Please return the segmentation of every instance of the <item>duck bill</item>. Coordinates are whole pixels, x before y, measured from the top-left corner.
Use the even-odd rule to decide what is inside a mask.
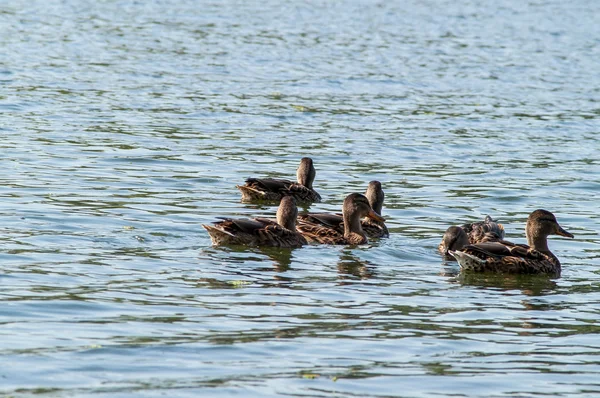
[[[385,219],[374,211],[372,210],[370,210],[367,214],[366,216],[371,219],[380,222],[385,222]]]
[[[556,233],[558,235],[570,238],[574,238],[574,235],[570,233],[565,230],[560,226],[558,226]]]

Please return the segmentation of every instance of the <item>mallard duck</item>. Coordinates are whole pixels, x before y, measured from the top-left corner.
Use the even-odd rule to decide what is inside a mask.
[[[441,242],[438,247],[440,253],[451,258],[448,253],[449,250],[461,250],[465,245],[497,241],[504,239],[505,233],[503,225],[498,223],[488,215],[482,221],[466,224],[459,226],[452,226],[448,228],[444,234]]]
[[[385,198],[385,195],[380,182],[376,180],[372,180],[369,184],[365,194],[372,208],[377,214],[381,216],[383,203]],[[369,237],[389,237],[389,232],[384,222],[382,221],[377,221],[370,218],[366,218],[361,221],[363,229]]]
[[[575,237],[570,233],[564,230],[558,223],[555,217],[551,212],[544,210],[536,210],[529,215],[526,226],[526,233],[528,245],[516,244],[502,240],[497,242],[488,242],[468,245],[459,250],[448,252],[458,260],[462,271],[507,273],[522,274],[547,274],[559,276],[561,271],[561,265],[558,259],[548,248],[547,239],[548,235],[558,235],[570,238]]]
[[[299,221],[297,228],[308,241],[327,244],[356,245],[368,243],[368,237],[363,230],[361,224],[361,218],[367,216],[379,222],[384,222],[383,218],[373,211],[367,199],[364,195],[357,193],[353,193],[346,197],[343,204],[343,220],[344,228],[343,233],[336,229],[326,225],[313,223],[306,221]]]
[[[307,243],[306,239],[296,230],[296,222],[298,211],[295,199],[290,196],[285,196],[281,201],[276,215],[277,221],[265,218],[241,219],[222,218],[222,221],[216,222],[212,225],[203,225],[210,235],[213,245],[236,244],[256,246],[263,246],[284,247],[288,248],[299,247]]]
[[[297,182],[283,179],[267,178],[248,178],[243,186],[237,185],[236,187],[242,192],[242,201],[246,202],[257,201],[278,201],[285,196],[292,196],[299,202],[317,202],[321,201],[321,196],[314,190],[312,185],[316,176],[316,172],[311,158],[303,157],[297,170]]]
[[[298,216],[299,220],[325,226],[334,229],[342,235],[344,232],[344,222],[342,214],[338,213],[305,213]],[[382,206],[385,196],[379,181],[370,181],[365,195],[371,207],[377,214],[381,215]],[[389,232],[384,222],[376,221],[368,217],[361,219],[361,226],[368,238],[372,238],[389,237]]]

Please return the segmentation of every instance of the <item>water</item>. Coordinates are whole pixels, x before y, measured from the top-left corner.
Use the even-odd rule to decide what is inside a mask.
[[[226,2],[15,1],[0,5],[1,203],[0,394],[11,396],[228,396],[411,397],[593,396],[600,393],[600,252],[598,240],[600,55],[599,6],[595,1],[408,2]],[[381,180],[387,195],[384,210],[392,236],[357,248],[309,246],[297,250],[213,248],[201,225],[221,216],[274,215],[273,207],[241,204],[235,186],[249,176],[293,176],[301,156],[312,156],[317,170],[316,188],[325,199],[309,210],[338,210],[346,193],[364,190],[369,180]],[[445,227],[491,215],[504,222],[508,238],[523,243],[525,217],[537,207],[551,210],[576,239],[551,238],[550,246],[563,264],[562,278],[460,275],[455,264],[444,262],[435,251]]]

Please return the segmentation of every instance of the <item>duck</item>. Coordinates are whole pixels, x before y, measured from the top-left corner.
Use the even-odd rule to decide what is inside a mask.
[[[486,242],[468,245],[458,250],[449,250],[449,254],[456,258],[462,271],[503,273],[514,274],[542,274],[554,276],[560,276],[561,266],[559,259],[549,250],[547,239],[548,235],[557,235],[574,239],[574,235],[568,232],[559,225],[554,214],[546,210],[539,209],[534,211],[529,215],[526,226],[527,245],[514,243],[502,240],[494,242]]]
[[[312,159],[308,157],[303,157],[297,170],[297,182],[284,179],[268,178],[247,178],[244,185],[235,185],[241,191],[242,197],[242,202],[265,201],[279,201],[285,196],[293,196],[298,202],[309,203],[321,201],[321,196],[313,188],[313,184],[316,174]]]
[[[368,243],[368,238],[363,229],[361,223],[361,218],[366,216],[378,222],[386,221],[372,209],[367,198],[363,195],[359,193],[352,193],[345,198],[342,209],[343,225],[343,233],[337,229],[327,225],[305,221],[299,221],[297,228],[302,235],[310,242],[326,244],[345,245],[357,245]]]
[[[281,200],[276,216],[276,221],[271,219],[265,218],[242,219],[224,218],[210,225],[201,225],[208,231],[213,245],[233,245],[264,246],[287,248],[295,248],[307,244],[307,240],[296,230],[296,223],[298,212],[296,201],[292,196],[285,196]]]
[[[444,234],[441,242],[438,247],[439,252],[448,258],[455,259],[448,254],[449,250],[459,250],[468,245],[473,244],[503,240],[505,236],[504,226],[491,218],[488,214],[483,221],[465,224],[461,226],[452,226],[448,228]]]
[[[344,222],[343,215],[339,213],[305,213],[299,215],[298,220],[329,227],[342,234],[344,233]],[[375,180],[370,182],[366,191],[365,195],[372,209],[379,215],[381,215],[382,207],[384,201],[385,195],[383,191],[381,183]],[[389,237],[389,232],[384,222],[376,221],[368,217],[361,219],[361,226],[368,238],[374,238]]]
[[[381,182],[374,180],[369,183],[365,194],[374,212],[381,216],[382,214],[382,208],[385,197]],[[370,218],[365,218],[361,223],[364,231],[365,231],[368,237],[378,238],[383,237],[389,237],[389,232],[384,222],[385,221],[377,221]]]

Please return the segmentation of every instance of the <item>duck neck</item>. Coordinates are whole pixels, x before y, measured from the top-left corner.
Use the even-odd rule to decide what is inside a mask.
[[[310,174],[305,174],[307,175],[299,176],[298,181],[299,184],[304,186],[307,188],[312,190],[313,188],[312,183],[313,185],[314,177],[311,178]]]
[[[373,210],[378,214],[381,215],[382,213],[382,203],[378,201],[379,202],[374,202],[372,205]]]
[[[344,224],[344,236],[350,236],[353,232],[362,236],[365,236],[361,226],[360,217],[357,213],[346,213],[343,214]]]
[[[316,176],[316,173],[313,167],[304,166],[299,168],[297,172],[297,182],[302,185],[309,189],[313,190],[313,183]]]
[[[292,231],[296,231],[296,214],[287,214],[284,212],[278,212],[277,217],[277,223],[287,229]]]
[[[383,202],[384,200],[384,195],[382,191],[377,191],[373,189],[372,190],[370,186],[365,195],[367,198],[372,208],[377,214],[381,215]]]
[[[296,231],[296,223],[294,219],[290,220],[285,220],[287,221],[283,224],[280,224],[285,228],[291,231]]]
[[[547,236],[543,236],[530,234],[528,232],[527,237],[528,245],[535,250],[545,253],[551,253],[548,247],[547,240]]]

